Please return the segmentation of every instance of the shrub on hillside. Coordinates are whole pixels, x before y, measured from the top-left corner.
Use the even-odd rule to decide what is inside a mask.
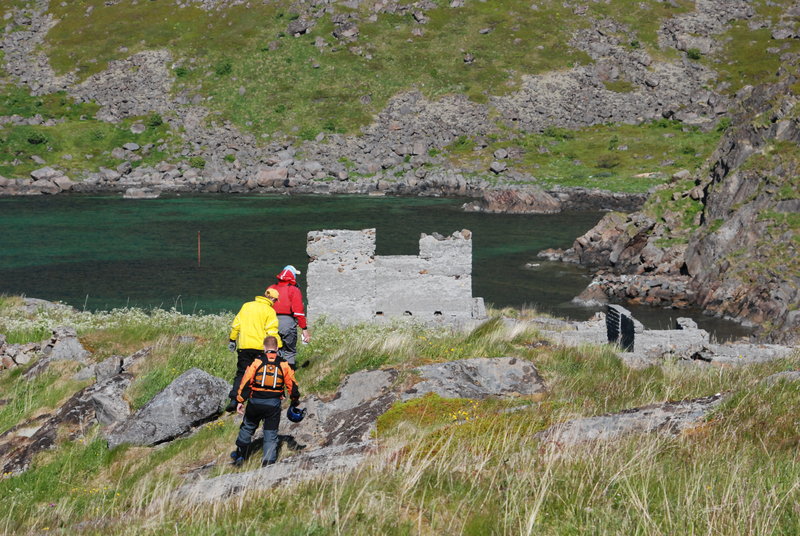
[[[206,163],[205,159],[200,156],[193,156],[188,159],[189,165],[194,168],[201,169],[205,167]]]

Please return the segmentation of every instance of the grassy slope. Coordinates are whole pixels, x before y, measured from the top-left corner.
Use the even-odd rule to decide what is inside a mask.
[[[177,531],[190,534],[263,533],[265,523],[274,534],[544,533],[716,533],[791,534],[797,532],[800,468],[795,452],[800,438],[795,412],[800,394],[792,385],[761,386],[757,380],[771,373],[800,365],[799,357],[775,363],[731,369],[687,369],[676,364],[636,371],[625,368],[611,350],[591,347],[569,349],[543,346],[536,331],[525,326],[510,329],[495,320],[467,335],[398,328],[361,326],[347,332],[323,324],[316,327],[314,343],[301,349],[299,381],[308,392],[331,393],[345,373],[380,366],[402,367],[466,357],[513,355],[534,362],[551,389],[547,395],[530,400],[498,401],[443,400],[433,396],[395,406],[378,423],[377,435],[386,452],[352,474],[337,474],[270,493],[253,494],[209,508],[186,508],[170,503],[148,510],[151,500],[180,484],[184,472],[215,461],[211,476],[231,471],[225,460],[238,425],[234,416],[209,424],[192,436],[158,448],[121,447],[108,452],[96,429],[88,431],[84,440],[61,441],[57,449],[39,455],[28,473],[0,480],[0,524],[6,532],[72,533],[77,522],[86,533],[155,534]],[[99,359],[110,353],[125,353],[155,342],[154,354],[142,367],[132,395],[140,403],[191,365],[226,377],[232,375],[233,361],[224,349],[226,317],[191,317],[161,312],[151,322],[138,311],[122,311],[108,315],[69,315]],[[542,448],[531,435],[554,422],[650,403],[704,395],[727,390],[737,391],[709,421],[678,438],[639,437],[608,444],[562,449]],[[5,333],[24,323],[0,310]],[[195,345],[175,344],[176,333],[198,337]],[[4,373],[4,386],[19,385],[17,374]],[[499,409],[532,403],[522,411],[497,414]],[[26,416],[21,410],[4,411],[5,418]]]
[[[683,127],[679,122],[662,120],[642,125],[600,125],[575,131],[550,127],[541,134],[527,134],[510,141],[497,137],[485,147],[477,149],[468,139],[459,138],[448,149],[454,163],[487,169],[493,158],[494,151],[500,148],[520,148],[520,156],[509,159],[509,165],[518,170],[529,173],[537,178],[537,183],[545,187],[560,186],[579,186],[625,192],[645,192],[681,169],[698,169],[713,150],[721,134],[720,130],[704,133],[696,129]]]
[[[0,88],[0,116],[17,115],[26,118],[38,116],[45,120],[54,119],[59,123],[52,126],[14,126],[9,124],[0,126],[0,175],[21,177],[42,166],[32,160],[32,156],[38,156],[49,165],[57,166],[73,176],[85,171],[94,171],[101,167],[114,168],[124,160],[111,157],[111,150],[132,141],[142,146],[149,144],[159,146],[169,140],[171,136],[168,127],[157,113],[143,118],[130,118],[116,125],[100,121],[93,118],[99,108],[96,104],[76,103],[62,92],[38,97],[31,96],[23,88],[10,85]],[[134,167],[144,164],[153,164],[162,160],[167,154],[157,147],[142,155],[142,160],[131,163]],[[139,134],[133,134],[129,129],[136,121],[145,124],[146,130]]]

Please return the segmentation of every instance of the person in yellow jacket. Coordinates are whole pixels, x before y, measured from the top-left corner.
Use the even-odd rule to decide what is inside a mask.
[[[268,288],[263,296],[256,296],[254,300],[244,304],[234,319],[229,337],[229,350],[237,353],[237,370],[229,396],[231,400],[226,409],[228,411],[235,411],[237,406],[237,396],[242,378],[246,369],[256,358],[264,356],[263,343],[266,336],[275,336],[279,348],[283,345],[278,332],[279,322],[273,306],[279,300],[279,293],[274,289]],[[247,386],[244,395],[248,394]]]

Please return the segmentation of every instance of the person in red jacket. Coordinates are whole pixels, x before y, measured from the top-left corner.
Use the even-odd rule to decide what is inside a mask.
[[[287,265],[277,276],[278,282],[268,288],[278,290],[279,298],[275,306],[279,324],[279,334],[283,345],[281,349],[281,356],[290,366],[294,371],[296,367],[297,328],[299,327],[302,332],[303,343],[309,343],[311,338],[308,331],[306,315],[304,309],[302,291],[297,287],[296,276],[301,273],[293,265]]]

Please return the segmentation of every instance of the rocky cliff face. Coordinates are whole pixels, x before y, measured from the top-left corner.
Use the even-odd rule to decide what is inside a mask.
[[[800,221],[800,126],[797,90],[797,58],[785,63],[780,83],[740,90],[731,125],[709,162],[708,173],[692,179],[688,173],[680,173],[652,196],[642,211],[630,215],[608,214],[598,225],[576,241],[571,249],[559,256],[565,260],[581,263],[599,270],[593,289],[601,288],[609,297],[658,305],[694,303],[715,314],[737,318],[754,324],[759,334],[773,341],[794,342],[800,341],[800,262],[797,255]]]

